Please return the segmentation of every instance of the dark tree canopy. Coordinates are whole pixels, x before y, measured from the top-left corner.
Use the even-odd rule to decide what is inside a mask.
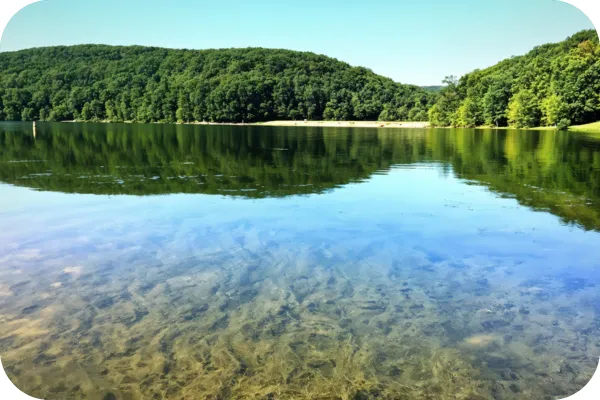
[[[199,121],[222,122],[252,122],[281,119],[378,120],[427,120],[427,111],[437,95],[416,86],[400,84],[360,67],[355,67],[331,58],[306,52],[257,48],[206,50],[178,50],[135,46],[79,45],[30,49],[0,54],[0,120],[36,120],[59,121],[63,120],[161,122],[184,122]]]
[[[36,120],[59,121],[65,120],[157,122],[258,122],[277,119],[344,120],[430,121],[434,126],[503,126],[526,127],[583,124],[600,120],[600,46],[595,30],[578,32],[563,42],[538,46],[525,56],[513,57],[484,70],[476,70],[460,78],[449,76],[444,81],[444,86],[424,87],[400,84],[360,67],[356,67],[329,57],[306,52],[257,48],[205,50],[180,50],[135,46],[78,45],[31,49],[0,54],[0,120]]]
[[[600,120],[600,46],[596,31],[588,30],[577,33],[561,43],[538,46],[526,55],[507,59],[487,69],[473,71],[457,80],[452,77],[444,81],[448,85],[440,91],[439,98],[429,112],[430,122],[436,126],[447,126],[468,127],[485,125],[490,126],[511,126],[520,128],[542,126],[557,126],[562,120],[563,124],[584,124]]]

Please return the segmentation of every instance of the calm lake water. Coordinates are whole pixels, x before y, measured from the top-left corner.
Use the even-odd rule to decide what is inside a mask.
[[[522,131],[352,129],[39,123],[34,136],[31,124],[5,123],[0,124],[0,356],[10,379],[27,394],[44,399],[344,399],[555,399],[574,394],[590,380],[600,358],[600,141],[569,133]]]

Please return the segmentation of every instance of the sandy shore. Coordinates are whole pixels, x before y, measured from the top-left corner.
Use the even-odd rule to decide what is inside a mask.
[[[150,122],[149,124],[165,124],[188,125],[205,125],[228,126],[277,126],[286,127],[290,126],[307,127],[328,127],[351,128],[431,128],[430,122],[425,122],[407,121],[403,122],[393,121],[306,121],[277,120],[275,121],[248,123],[205,122],[198,121],[181,123]],[[589,133],[600,133],[600,122],[596,123],[577,127],[570,127],[569,130],[573,131]],[[501,127],[479,126],[471,128],[437,127],[437,129],[467,129],[490,130],[513,130],[518,129],[513,127]],[[519,130],[542,130],[555,131],[556,127],[535,127],[531,128],[519,128]],[[66,120],[60,122],[69,123],[86,123],[93,121],[73,120]],[[93,122],[97,123],[116,123],[108,120],[102,120]],[[119,123],[135,124],[138,122],[130,121],[124,121]]]
[[[429,127],[429,122],[394,122],[360,121],[289,121],[283,120],[281,121],[273,121],[253,124],[253,125],[274,126],[294,126],[317,127],[349,127],[372,128],[424,128]]]
[[[292,126],[315,127],[343,127],[366,128],[427,128],[430,126],[429,122],[395,122],[373,121],[300,121],[278,120],[276,121],[249,123],[229,123],[207,122],[200,122],[176,123],[184,125],[220,125],[243,126]],[[85,123],[91,121],[75,120],[60,121],[70,123]],[[104,120],[94,122],[101,123],[113,123],[110,121]],[[136,123],[132,121],[125,121],[122,123]],[[164,124],[161,122],[152,122],[152,124]]]

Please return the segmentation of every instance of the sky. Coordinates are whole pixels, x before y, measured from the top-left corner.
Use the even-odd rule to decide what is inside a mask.
[[[240,47],[282,48],[313,52],[330,56],[357,66],[363,66],[399,82],[420,85],[439,85],[446,75],[460,76],[477,68],[485,68],[514,55],[524,54],[537,45],[560,41],[583,29],[593,29],[592,23],[582,12],[568,4],[552,0],[306,0],[301,1],[279,0],[222,0],[218,1],[186,0],[46,0],[26,7],[13,17],[3,34],[0,43],[0,51],[11,51],[33,47],[95,43],[118,45],[143,45],[174,48],[200,49]]]

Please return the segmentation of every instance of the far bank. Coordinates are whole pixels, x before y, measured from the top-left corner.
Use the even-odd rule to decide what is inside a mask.
[[[184,122],[149,122],[148,124],[200,125],[227,126],[262,126],[285,127],[312,127],[335,128],[395,128],[424,129],[428,128],[445,129],[511,130],[556,130],[556,127],[534,127],[528,128],[500,127],[480,126],[468,128],[464,127],[440,126],[432,126],[430,122],[420,121],[321,121],[309,120],[305,121],[291,120],[275,120],[273,121],[245,123],[227,122],[208,122],[204,121]],[[76,120],[70,120],[66,121],[59,121],[65,123],[115,123],[138,124],[147,124],[143,122],[129,121],[120,121],[100,120],[96,121]],[[577,129],[578,131],[585,129]]]

